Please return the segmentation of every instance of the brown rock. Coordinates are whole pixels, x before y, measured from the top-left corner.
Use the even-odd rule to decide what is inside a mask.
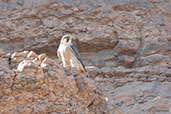
[[[11,52],[25,49],[29,50],[33,50],[40,54],[41,53],[47,53],[47,55],[56,58],[56,48],[58,47],[60,40],[64,33],[71,33],[74,37],[73,42],[81,54],[86,64],[92,66],[97,65],[103,67],[114,67],[123,66],[126,68],[134,66],[135,67],[141,65],[138,61],[145,58],[148,59],[145,55],[156,54],[161,54],[161,56],[168,58],[170,36],[170,12],[169,8],[170,8],[168,0],[160,2],[146,1],[140,1],[136,0],[135,2],[131,1],[124,2],[122,1],[108,1],[102,2],[93,0],[92,2],[86,5],[81,2],[78,2],[71,0],[71,2],[63,2],[59,1],[56,3],[49,1],[39,2],[39,0],[29,2],[29,3],[24,0],[23,2],[14,2],[4,9],[0,11],[2,17],[0,20],[1,23],[0,28],[1,33],[0,42],[0,47],[6,52]],[[7,8],[15,9],[15,11],[10,12]],[[147,65],[146,62],[142,62],[142,65]],[[2,5],[7,2],[1,2]],[[30,4],[34,3],[34,7]],[[91,3],[95,5],[92,6]],[[77,4],[77,7],[74,5]],[[162,11],[159,9],[162,8]]]
[[[45,57],[47,58],[44,58],[43,62],[42,60],[40,67],[41,65],[41,69],[42,67],[44,71],[47,71],[49,66],[54,64],[55,62],[56,61],[49,59],[51,58]]]
[[[6,59],[4,58],[0,58],[0,70],[2,73],[7,69],[9,69],[9,65]]]
[[[87,68],[89,75],[93,78],[94,78],[98,75],[102,73],[101,72],[100,68],[93,66],[91,66]]]
[[[76,82],[78,86],[79,91],[79,95],[82,100],[81,102],[87,106],[88,107],[93,101],[95,97],[94,94],[94,90],[96,89],[94,83],[94,82],[95,81],[91,80],[84,75],[80,75],[82,76],[77,76],[76,78]]]
[[[24,57],[27,55],[16,52],[13,57],[16,60],[23,59],[23,62],[15,61],[16,66],[10,71],[8,64],[7,59],[3,58],[0,58],[0,75],[1,79],[0,88],[0,109],[4,109],[0,113],[48,113],[52,112],[79,113],[114,113],[118,114],[127,113],[136,113],[140,112],[142,113],[158,111],[170,111],[170,105],[165,102],[170,100],[170,94],[169,92],[170,86],[169,82],[170,78],[170,70],[163,66],[148,66],[133,68],[117,67],[113,68],[105,67],[100,68],[96,67],[89,67],[88,70],[91,74],[95,76],[94,81],[92,78],[88,78],[85,74],[80,74],[73,68],[63,68],[60,64],[59,66],[58,60],[53,60],[48,57],[44,58],[40,65],[35,62],[39,61],[38,57],[34,59]],[[160,107],[156,101],[160,99]],[[101,78],[100,75],[105,75]],[[168,107],[163,107],[166,105]]]
[[[0,50],[0,57],[3,55],[5,55],[5,53],[1,48]]]
[[[53,61],[47,57],[44,59],[43,60],[41,64],[51,64],[49,65],[53,64]]]
[[[101,67],[101,70],[103,74],[104,77],[107,78],[113,77],[114,74],[114,70],[111,68],[107,67],[103,67],[102,69]]]
[[[16,62],[17,67],[12,69],[12,71],[7,68],[5,69],[12,73],[1,72],[2,78],[2,82],[1,80],[0,88],[2,88],[2,84],[4,87],[0,91],[0,101],[3,101],[5,97],[2,96],[10,96],[14,98],[18,102],[13,102],[13,104],[2,104],[1,102],[0,108],[5,109],[0,112],[15,113],[48,113],[53,111],[69,113],[93,113],[93,111],[89,110],[90,106],[94,110],[100,109],[98,105],[93,103],[101,102],[99,95],[95,93],[96,88],[95,83],[92,79],[87,78],[86,73],[85,75],[81,75],[76,72],[74,68],[64,68],[56,62],[48,57],[44,58],[41,64],[46,64],[46,70],[38,64],[36,64],[36,60],[40,60],[38,58],[30,61],[30,58],[25,58],[25,56],[19,53],[15,53],[14,59],[15,57],[17,61],[19,57],[25,59],[19,63]],[[10,107],[15,107],[11,110]],[[16,71],[16,73],[12,72]]]

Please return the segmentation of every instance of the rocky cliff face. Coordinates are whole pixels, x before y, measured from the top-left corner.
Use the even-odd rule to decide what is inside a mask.
[[[5,51],[0,51],[0,113],[65,113],[101,113],[118,114],[123,113],[134,114],[141,113],[145,114],[154,113],[171,114],[171,92],[170,94],[171,86],[171,52],[171,4],[170,0],[109,0],[102,1],[98,0],[18,0],[0,0],[0,48]],[[72,68],[64,68],[59,65],[59,61],[56,57],[56,50],[63,35],[68,33],[74,36],[73,42],[81,54],[82,57],[92,78],[88,78],[84,75],[78,73]]]
[[[86,74],[81,74],[73,68],[63,68],[59,63],[60,61],[50,59],[46,54],[42,54],[38,55],[32,51],[16,52],[10,55],[10,54],[5,55],[1,49],[0,54],[0,110],[2,114],[8,113],[9,114],[20,113],[24,114],[37,113],[49,113],[53,114],[60,113],[83,113],[87,114],[92,113],[92,114],[96,113],[100,114],[103,113],[107,114],[138,113],[154,113],[160,112],[168,114],[171,112],[171,95],[170,91],[171,87],[171,73],[170,69],[162,68],[156,66],[154,67],[143,67],[131,69],[125,69],[122,67],[115,68],[105,67],[100,68],[96,67],[88,67],[89,74],[92,76],[88,79]]]
[[[107,66],[113,67],[122,65],[125,67],[143,66],[148,64],[163,63],[167,64],[168,63],[163,61],[169,56],[171,35],[171,23],[170,0],[163,0],[165,1],[157,0],[112,0],[114,1],[107,0],[103,1],[95,0],[80,0],[76,1],[72,0],[44,0],[43,2],[40,0],[23,0],[19,1],[9,0],[0,1],[0,47],[7,52],[11,52],[21,50],[33,50],[40,54],[41,53],[45,53],[54,58],[56,57],[56,49],[62,36],[68,33],[72,34],[75,38],[74,43],[81,53],[86,65]]]
[[[7,59],[9,55],[5,55],[1,52],[0,63],[0,114],[13,114],[17,113],[24,114],[45,114],[49,113],[53,114],[60,113],[83,113],[87,114],[96,112],[97,113],[103,113],[102,109],[105,105],[105,100],[101,93],[97,91],[96,84],[92,79],[87,78],[87,76],[79,73],[74,69],[65,69],[61,66],[55,61],[49,58],[44,54],[38,55],[32,51],[28,52],[28,51],[18,53],[16,52],[11,55],[10,65],[8,59]]]
[[[73,68],[64,68],[60,65],[60,61],[50,59],[46,54],[42,54],[38,55],[32,51],[14,52],[13,54],[9,54],[5,55],[1,49],[0,52],[0,113],[5,114],[13,114],[17,113],[26,114],[35,114],[39,113],[44,114],[51,113],[49,114],[68,113],[77,114],[81,113],[88,114],[122,114],[127,113],[133,114],[142,113],[146,114],[151,113],[156,113],[169,114],[171,111],[171,69],[162,68],[157,66],[152,67],[148,66],[136,68],[126,69],[123,67],[112,68],[108,67],[104,67],[100,68],[96,67],[88,67],[88,71],[92,78],[88,78],[86,74],[81,74]]]

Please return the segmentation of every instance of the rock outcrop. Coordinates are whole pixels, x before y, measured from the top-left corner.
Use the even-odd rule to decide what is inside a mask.
[[[44,54],[37,55],[34,51],[26,51],[18,53],[16,52],[11,55],[10,64],[8,59],[10,55],[4,55],[2,50],[0,61],[0,114],[12,114],[16,113],[25,114],[31,114],[37,113],[42,114],[53,113],[83,113],[87,114],[96,112],[99,113],[103,113],[102,109],[105,103],[105,100],[101,93],[97,91],[97,87],[95,81],[91,79],[87,78],[86,74],[79,74],[76,70],[71,68],[65,69],[56,61],[51,59]]]
[[[106,67],[99,68],[97,67],[87,67],[88,71],[92,78],[88,78],[86,74],[81,74],[73,68],[64,68],[60,65],[60,61],[51,59],[45,54],[38,55],[32,51],[14,52],[14,53],[5,55],[1,49],[0,54],[0,110],[2,114],[9,113],[7,114],[20,113],[26,114],[35,113],[42,113],[46,114],[49,113],[53,114],[60,113],[83,113],[87,114],[92,113],[92,114],[96,113],[100,114],[104,113],[106,114],[141,113],[157,113],[157,112],[169,114],[171,111],[171,95],[170,91],[171,87],[171,70],[164,68],[155,66],[150,68],[149,66],[136,68],[126,69],[123,67],[114,68]]]
[[[170,56],[171,24],[170,0],[163,0],[165,1],[157,0],[107,0],[103,1],[99,0],[50,0],[44,0],[43,2],[40,0],[22,0],[18,1],[10,0],[4,0],[0,2],[0,47],[7,52],[11,52],[25,50],[33,50],[38,53],[45,53],[52,58],[56,58],[56,50],[63,35],[68,33],[73,35],[75,38],[74,43],[81,53],[86,65],[113,67],[119,66],[123,66],[128,68],[140,66],[143,66],[150,63],[155,65],[155,63],[165,64],[168,62],[167,57]]]

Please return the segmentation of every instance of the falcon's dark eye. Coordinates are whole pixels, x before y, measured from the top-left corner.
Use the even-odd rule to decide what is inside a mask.
[[[67,43],[69,41],[69,37],[65,37]]]

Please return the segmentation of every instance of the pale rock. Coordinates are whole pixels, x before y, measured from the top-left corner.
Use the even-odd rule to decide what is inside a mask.
[[[11,56],[11,58],[14,58],[18,56],[17,53],[18,52],[14,52]]]
[[[34,67],[34,63],[32,61],[28,60],[24,60],[20,63],[19,64],[17,68],[17,71],[21,72],[24,71],[25,68],[30,67]]]
[[[47,57],[43,59],[42,64],[49,64],[49,65],[53,64],[53,61],[49,58]]]
[[[42,61],[40,66],[43,68],[47,68],[49,65],[53,65],[55,62],[55,61],[47,57],[42,60],[44,61]]]
[[[44,52],[42,55],[41,53],[38,57],[40,61],[43,61],[47,56]]]
[[[24,59],[24,57],[14,57],[12,60],[13,65],[14,64],[22,62]]]
[[[36,53],[32,51],[30,51],[27,56],[27,58],[28,58],[32,59],[36,57]]]
[[[32,61],[35,65],[40,66],[41,65],[41,61],[37,58],[36,58],[33,60]]]
[[[14,68],[18,66],[18,63],[22,62],[26,57],[29,52],[30,51],[25,51],[21,52],[15,52],[11,54],[13,55],[9,54],[8,58],[11,58],[9,62],[10,62],[10,67],[13,68]]]
[[[12,57],[13,59],[17,57],[21,57],[25,58],[29,52],[30,51],[24,51],[22,52],[15,52],[11,55],[11,59]]]

